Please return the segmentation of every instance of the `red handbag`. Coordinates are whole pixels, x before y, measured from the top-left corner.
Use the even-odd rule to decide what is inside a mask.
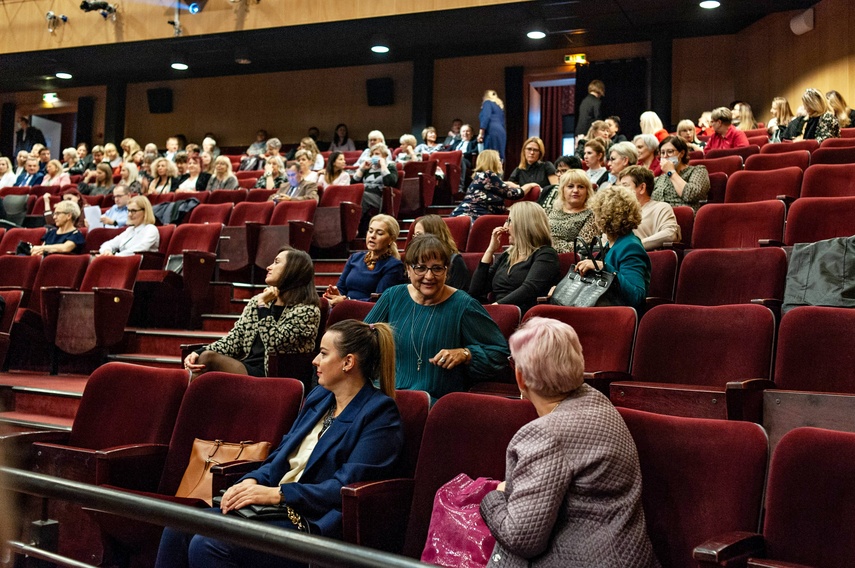
[[[483,497],[498,486],[499,481],[486,478],[480,478],[473,480],[465,474],[460,474],[437,491],[434,502],[426,544],[420,561],[440,566],[460,568],[484,568],[487,564],[496,542],[490,531],[481,517],[479,509]]]

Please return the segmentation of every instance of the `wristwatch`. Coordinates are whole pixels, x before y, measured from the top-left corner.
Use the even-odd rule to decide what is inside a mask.
[[[286,506],[285,502],[285,498],[282,489],[282,485],[280,485],[279,488],[280,502],[276,505],[280,507],[284,507]]]
[[[672,177],[672,176],[674,172],[672,171],[668,171],[666,174],[668,178]]]

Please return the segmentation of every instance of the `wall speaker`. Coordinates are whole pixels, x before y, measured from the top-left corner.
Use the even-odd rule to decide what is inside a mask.
[[[394,92],[393,79],[389,77],[385,77],[366,80],[366,89],[368,106],[389,106],[394,104]]]
[[[167,88],[156,88],[147,90],[147,95],[149,111],[152,114],[160,114],[171,113],[173,110],[173,93],[171,89]]]
[[[797,36],[802,35],[814,29],[814,11],[812,7],[802,13],[795,16],[790,20],[790,29]]]

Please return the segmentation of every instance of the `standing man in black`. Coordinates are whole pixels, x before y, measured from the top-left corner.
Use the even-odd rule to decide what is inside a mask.
[[[601,100],[605,93],[605,88],[604,84],[601,80],[595,79],[588,86],[588,95],[581,102],[575,117],[577,117],[575,131],[577,141],[581,138],[585,138],[593,122],[597,120],[601,119]]]
[[[30,126],[30,120],[23,115],[19,120],[20,129],[16,133],[16,153],[22,151],[30,152],[35,144],[39,144],[46,145],[46,140],[41,130],[35,127]]]

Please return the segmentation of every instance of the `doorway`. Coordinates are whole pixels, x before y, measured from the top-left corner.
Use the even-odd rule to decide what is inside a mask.
[[[536,136],[543,139],[546,150],[545,159],[553,160],[563,155],[572,155],[575,149],[575,139],[574,128],[575,124],[574,107],[576,78],[572,73],[527,79],[527,94],[528,98],[527,113],[527,129],[528,137]]]

